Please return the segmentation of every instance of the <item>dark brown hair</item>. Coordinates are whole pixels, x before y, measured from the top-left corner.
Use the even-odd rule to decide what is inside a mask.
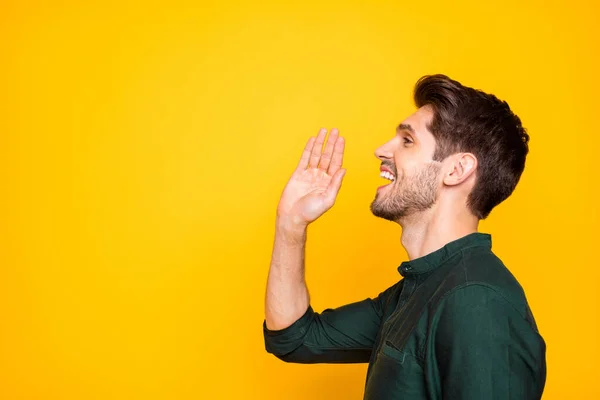
[[[414,91],[414,100],[417,107],[428,106],[432,107],[434,115],[428,128],[437,141],[434,159],[440,161],[452,154],[459,152],[470,152],[477,158],[478,162],[476,183],[468,199],[468,205],[472,213],[480,219],[485,219],[494,207],[510,196],[517,184],[524,169],[528,148],[529,136],[519,117],[512,112],[507,102],[500,100],[495,96],[466,86],[444,75],[423,76],[416,84]]]

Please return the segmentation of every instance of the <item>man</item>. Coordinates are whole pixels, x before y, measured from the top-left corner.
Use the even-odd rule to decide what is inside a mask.
[[[307,226],[333,206],[345,173],[342,167],[344,140],[334,128],[325,144],[326,129],[309,140],[298,165],[282,194],[277,210],[275,239],[267,285],[263,329],[267,351],[287,362],[306,363],[369,363],[364,399],[540,399],[546,380],[545,343],[539,333],[522,288],[515,278],[491,250],[491,235],[478,232],[478,223],[513,192],[524,168],[529,138],[519,119],[506,103],[489,94],[467,87],[443,75],[421,77],[415,86],[414,99],[418,109],[398,126],[395,136],[376,150],[375,155],[381,162],[381,176],[391,182],[379,188],[371,207],[373,215],[401,224],[401,241],[410,258],[398,268],[403,279],[374,298],[317,313],[311,308],[304,276],[304,260]]]

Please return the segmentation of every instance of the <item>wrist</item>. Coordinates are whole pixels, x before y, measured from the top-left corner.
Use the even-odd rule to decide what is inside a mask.
[[[281,237],[289,241],[296,242],[301,242],[305,239],[308,225],[309,224],[305,222],[296,217],[290,216],[286,216],[278,215],[276,219],[276,233]]]

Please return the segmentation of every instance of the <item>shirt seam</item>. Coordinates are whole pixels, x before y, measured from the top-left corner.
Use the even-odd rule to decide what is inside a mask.
[[[489,289],[504,300],[513,310],[517,312],[518,315],[525,319],[525,315],[522,314],[512,303],[507,297],[495,288],[495,287],[483,282],[466,282],[462,284],[455,287],[449,291],[440,298],[439,304],[443,303],[447,298],[455,292],[461,289],[465,288],[469,286],[480,286]]]

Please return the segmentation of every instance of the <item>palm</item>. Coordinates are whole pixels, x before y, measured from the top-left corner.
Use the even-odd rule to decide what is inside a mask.
[[[341,168],[344,149],[344,139],[338,136],[337,130],[332,131],[323,152],[321,150],[325,137],[326,130],[321,130],[318,136],[309,140],[305,148],[298,166],[284,190],[277,210],[280,215],[292,216],[305,223],[312,222],[333,206],[335,199],[340,188],[344,172]]]

